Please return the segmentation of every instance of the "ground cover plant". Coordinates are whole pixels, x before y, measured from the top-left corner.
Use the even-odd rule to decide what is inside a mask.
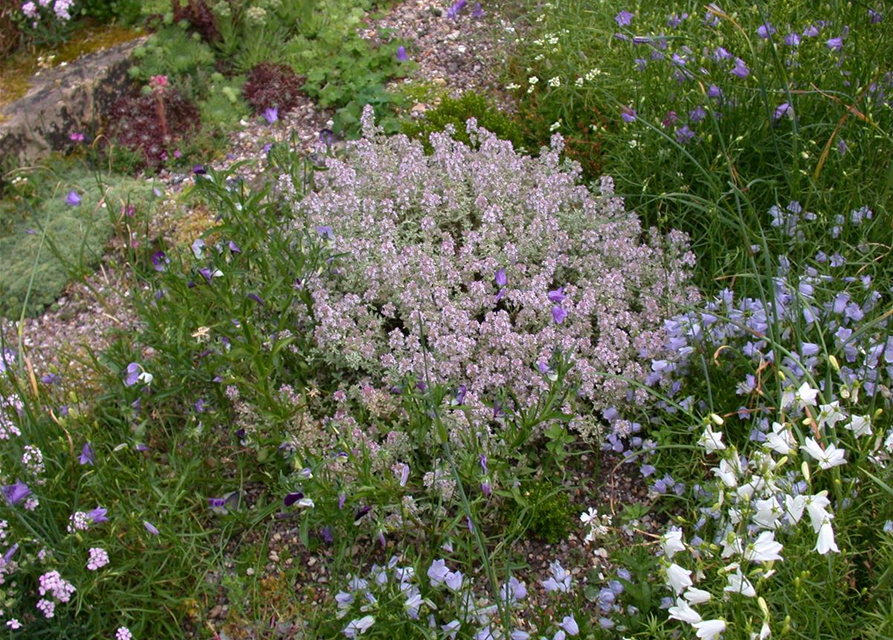
[[[122,176],[108,176],[92,170],[82,162],[57,159],[43,166],[14,171],[7,176],[8,181],[0,205],[0,254],[4,268],[0,274],[0,317],[17,317],[23,314],[31,315],[54,303],[68,282],[92,272],[103,255],[107,243],[123,220],[148,217],[154,195],[150,185]]]
[[[320,94],[332,87],[361,138],[342,145],[325,129],[309,157],[288,137],[263,149],[261,180],[251,163],[192,164],[177,201],[209,215],[198,231],[178,230],[182,244],[153,232],[142,208],[107,218],[126,241],[114,255],[132,274],[136,321],[120,328],[110,348],[82,358],[91,375],[82,379],[34,364],[24,343],[0,344],[0,622],[9,637],[136,638],[198,637],[417,638],[471,640],[893,638],[893,423],[893,293],[886,167],[866,155],[888,144],[886,98],[865,79],[886,72],[883,6],[772,4],[749,7],[669,3],[641,6],[566,2],[535,7],[507,71],[527,84],[514,90],[512,121],[475,95],[449,100],[396,136],[397,121],[375,117],[375,97],[338,96],[339,82],[286,59],[291,69],[260,67],[290,90],[302,75]],[[175,135],[191,121],[253,110],[273,127],[286,105],[261,82],[241,99],[242,75],[220,63],[224,6],[178,5],[138,64],[150,124],[169,126],[153,155],[187,148]],[[293,4],[306,31],[294,50],[318,52],[345,39],[307,4]],[[50,200],[48,180],[9,185],[20,224]],[[229,3],[233,29],[274,29],[267,15],[287,9],[272,3],[249,19],[247,5]],[[91,197],[80,176],[51,190],[69,214]],[[189,50],[177,76],[162,73],[167,37]],[[198,105],[176,124],[166,101],[175,94]],[[441,9],[448,21],[486,8],[458,1]],[[815,79],[811,87],[773,84],[785,76]],[[348,46],[341,64],[370,54]],[[349,23],[360,15],[346,2],[340,17]],[[267,35],[257,49],[281,47]]]

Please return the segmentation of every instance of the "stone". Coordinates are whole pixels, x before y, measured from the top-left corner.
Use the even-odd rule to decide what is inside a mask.
[[[100,128],[103,116],[132,82],[127,75],[133,50],[144,42],[146,38],[138,38],[131,41],[89,54],[69,64],[45,71],[33,78],[33,85],[25,96],[0,108],[0,159],[19,165],[29,164],[55,151],[68,152],[76,145],[70,138],[72,133],[92,132]]]

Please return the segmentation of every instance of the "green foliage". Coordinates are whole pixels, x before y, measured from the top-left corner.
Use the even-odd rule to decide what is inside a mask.
[[[142,1],[138,0],[78,0],[76,5],[81,14],[99,22],[107,22],[116,21],[125,24],[133,24],[138,20],[141,14]]]
[[[206,98],[199,102],[200,113],[203,126],[210,126],[223,130],[230,129],[236,125],[240,119],[250,114],[250,108],[242,96],[242,89],[245,79],[241,76],[225,78],[220,74],[213,74],[211,77]]]
[[[467,92],[458,98],[444,97],[436,108],[426,112],[423,118],[416,120],[403,120],[402,125],[402,132],[413,138],[421,140],[427,153],[433,151],[428,136],[434,132],[442,132],[448,126],[452,126],[456,133],[454,138],[466,144],[471,144],[466,128],[466,123],[469,118],[475,118],[479,126],[495,134],[498,138],[511,141],[516,149],[523,147],[523,136],[519,124],[498,110],[486,96],[476,92]]]
[[[47,167],[28,173],[23,172],[14,177],[4,199],[0,201],[0,261],[4,266],[0,276],[0,316],[18,317],[27,298],[26,314],[31,315],[52,304],[72,277],[82,275],[97,264],[114,229],[114,222],[126,204],[144,210],[151,196],[151,187],[140,181],[117,176],[106,177],[95,174],[73,163],[51,162]],[[73,188],[82,200],[78,207],[66,204],[66,197]],[[102,197],[106,206],[99,205]]]
[[[147,82],[152,76],[165,75],[172,79],[176,87],[184,81],[184,77],[196,77],[200,71],[213,70],[214,54],[211,48],[196,35],[188,33],[184,26],[180,25],[165,26],[150,37],[145,44],[135,50],[133,56],[136,63],[129,71],[131,77],[141,82]]]
[[[577,508],[572,504],[567,488],[541,478],[528,484],[525,499],[527,506],[526,512],[529,519],[528,532],[534,536],[549,544],[555,544],[566,538],[571,531],[577,514]]]

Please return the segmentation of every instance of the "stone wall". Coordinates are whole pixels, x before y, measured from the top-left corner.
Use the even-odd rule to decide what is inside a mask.
[[[19,166],[33,162],[55,151],[67,151],[74,145],[70,139],[71,133],[94,132],[100,124],[101,116],[128,87],[130,83],[127,72],[131,64],[130,60],[133,50],[146,39],[138,39],[87,55],[65,66],[57,67],[34,78],[32,87],[24,97],[0,108],[0,162]]]

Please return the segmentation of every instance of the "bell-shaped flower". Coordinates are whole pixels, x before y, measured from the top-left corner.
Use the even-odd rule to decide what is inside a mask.
[[[674,563],[665,569],[666,577],[666,584],[678,595],[680,594],[693,584],[690,576],[692,572]]]
[[[712,596],[710,593],[704,590],[693,587],[689,587],[682,596],[692,605],[700,604],[709,601]]]
[[[682,536],[682,531],[678,529],[673,529],[664,534],[661,538],[661,546],[664,553],[669,560],[671,558],[677,553],[685,550],[685,545]]]
[[[805,444],[799,448],[818,462],[820,468],[826,470],[846,463],[845,455],[846,451],[833,445],[835,444],[829,442],[823,450],[817,441],[812,438],[807,438]]]
[[[709,424],[698,441],[698,445],[704,448],[708,454],[713,453],[717,451],[726,449],[726,445],[722,442],[723,434],[722,432],[714,432]]]
[[[783,559],[780,553],[784,546],[774,540],[774,532],[770,531],[763,531],[752,544],[747,546],[744,553],[744,557],[748,560],[760,563]]]
[[[741,571],[739,566],[735,572],[727,574],[727,584],[723,590],[724,592],[735,593],[751,598],[756,596],[756,592],[752,584]]]
[[[835,541],[834,533],[830,517],[823,521],[819,530],[815,551],[824,556],[831,551],[836,552],[840,552]]]
[[[698,622],[693,625],[696,630],[697,637],[701,640],[713,640],[726,630],[726,622],[721,619],[715,619]]]
[[[669,617],[692,625],[702,621],[702,617],[694,610],[686,600],[677,597],[675,606],[670,607],[668,610]]]

